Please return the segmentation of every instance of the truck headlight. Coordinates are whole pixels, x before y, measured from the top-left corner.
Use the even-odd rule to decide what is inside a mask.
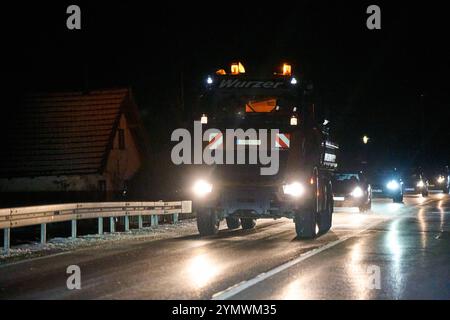
[[[387,188],[391,190],[397,190],[399,187],[400,186],[398,182],[394,180],[392,180],[387,183]]]
[[[445,179],[443,176],[439,176],[437,180],[438,183],[440,184],[444,183]]]
[[[197,180],[194,184],[192,190],[195,195],[199,197],[203,197],[212,192],[212,184],[211,184],[204,180]]]
[[[422,180],[417,183],[417,187],[421,188],[425,186],[423,185],[425,185],[423,181]]]
[[[355,187],[355,189],[351,192],[351,196],[356,197],[354,198],[359,198],[363,196],[364,192],[363,191],[360,187]]]
[[[289,196],[297,197],[301,196],[304,192],[304,188],[302,184],[298,182],[294,182],[289,184],[283,185],[283,190],[284,194],[291,195]]]

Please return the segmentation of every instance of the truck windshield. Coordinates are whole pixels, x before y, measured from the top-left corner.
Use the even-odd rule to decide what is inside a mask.
[[[207,103],[204,108],[213,122],[218,125],[239,125],[244,127],[248,126],[255,127],[279,126],[283,127],[289,125],[289,120],[292,115],[300,113],[300,100],[294,95],[290,95],[285,93],[281,95],[269,94],[247,95],[239,94],[226,94],[214,95],[208,99]]]

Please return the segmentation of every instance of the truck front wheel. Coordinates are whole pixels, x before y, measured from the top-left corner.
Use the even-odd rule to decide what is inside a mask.
[[[256,226],[256,222],[255,219],[251,218],[243,218],[239,219],[241,220],[242,229],[246,230],[251,229],[252,229]]]
[[[317,237],[319,230],[319,226],[318,226],[315,212],[313,210],[309,210],[306,212],[297,212],[295,216],[295,226],[298,239],[311,239]]]
[[[226,220],[227,225],[228,229],[233,230],[239,228],[241,224],[239,218],[231,217],[227,217]]]
[[[403,201],[403,194],[398,195],[393,197],[393,202],[396,203],[402,203]]]
[[[218,233],[220,221],[215,210],[211,208],[202,208],[197,210],[197,227],[200,234],[202,236],[214,235]]]
[[[334,209],[334,202],[333,197],[332,186],[330,181],[328,181],[325,185],[325,187],[323,193],[325,195],[325,199],[326,203],[325,204],[324,209],[320,214],[319,218],[320,217],[318,225],[319,225],[319,231],[322,235],[323,234],[327,232],[331,229],[332,223],[332,217]]]

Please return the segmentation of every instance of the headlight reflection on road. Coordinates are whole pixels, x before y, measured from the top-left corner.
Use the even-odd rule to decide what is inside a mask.
[[[352,246],[349,257],[347,267],[347,272],[351,281],[354,292],[354,298],[362,300],[363,299],[367,299],[369,290],[370,280],[368,275],[366,271],[367,267],[364,263],[363,259],[364,257],[364,252],[363,248],[364,242],[360,240]]]
[[[388,206],[388,212],[390,213],[394,213],[398,211],[402,208],[402,204],[398,203],[389,203]]]
[[[423,249],[425,249],[427,245],[427,236],[426,232],[427,226],[424,216],[425,210],[424,208],[421,208],[418,213],[418,219],[421,232],[421,245]]]
[[[445,194],[444,193],[440,193],[435,196],[439,199],[443,199],[445,196]],[[442,206],[442,201],[440,201],[439,204],[439,206]]]
[[[444,208],[442,206],[443,201],[441,199],[438,204],[438,208],[440,212],[440,232],[444,232],[445,215]]]
[[[351,220],[350,224],[354,227],[358,227],[366,224],[366,220],[368,219],[366,214],[362,214],[358,212],[351,216]]]
[[[394,297],[400,295],[402,289],[403,283],[403,278],[402,274],[401,269],[402,256],[403,252],[399,237],[399,227],[400,219],[395,219],[389,226],[389,231],[388,231],[385,244],[392,256],[392,268],[389,274],[391,278],[391,282],[393,283]]]
[[[398,229],[398,225],[400,221],[401,220],[397,219],[390,224],[389,229],[387,236],[387,244],[388,248],[393,255],[394,259],[396,263],[400,262],[400,260],[402,253],[402,249],[399,242]]]
[[[284,300],[305,300],[313,298],[307,294],[311,291],[304,285],[305,281],[301,281],[301,279],[295,279],[286,286],[283,290],[279,298],[277,299]]]
[[[422,204],[428,199],[424,197],[420,197],[418,200],[419,205],[420,204]]]
[[[201,254],[196,256],[195,256],[188,262],[187,269],[189,279],[186,280],[190,281],[196,288],[201,288],[208,284],[219,272],[220,266],[214,261],[206,254]]]

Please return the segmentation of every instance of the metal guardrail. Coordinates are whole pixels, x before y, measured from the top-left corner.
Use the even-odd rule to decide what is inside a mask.
[[[0,209],[0,229],[4,229],[4,253],[8,255],[10,247],[10,229],[14,228],[37,225],[41,225],[41,235],[40,239],[42,244],[46,242],[46,224],[50,223],[71,221],[71,234],[72,238],[76,238],[77,234],[77,221],[85,219],[98,219],[98,233],[103,235],[103,218],[110,218],[110,232],[115,232],[115,217],[125,217],[125,231],[129,231],[130,227],[129,221],[129,217],[138,216],[138,221],[139,229],[143,227],[143,216],[151,216],[151,226],[158,224],[158,215],[173,215],[173,221],[175,224],[178,220],[178,214],[183,213],[192,213],[192,201],[187,201],[165,202],[160,201],[158,202],[114,202],[92,203],[83,203],[48,205],[35,206]]]

